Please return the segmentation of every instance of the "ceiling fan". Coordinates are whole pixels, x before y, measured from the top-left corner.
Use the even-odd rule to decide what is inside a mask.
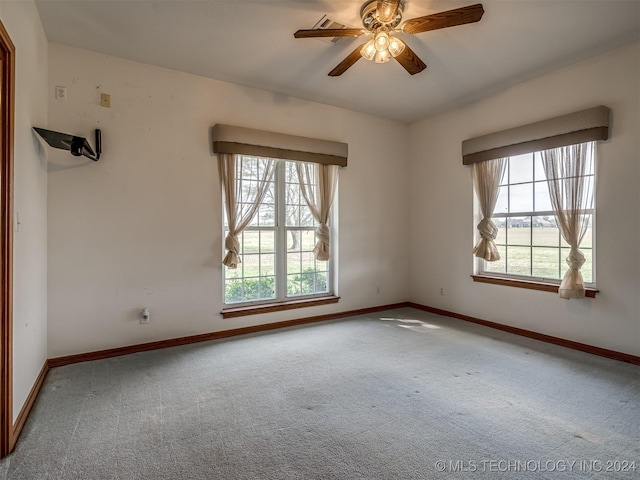
[[[404,0],[368,0],[361,8],[360,14],[364,28],[316,29],[299,30],[294,34],[294,38],[334,37],[356,37],[370,34],[374,37],[366,43],[360,45],[332,70],[328,76],[340,76],[357,61],[362,57],[380,63],[385,63],[393,58],[401,64],[409,74],[414,75],[424,70],[426,65],[405,43],[393,34],[398,33],[413,34],[476,22],[482,18],[484,11],[482,4],[478,4],[415,18],[406,21],[398,27],[401,21],[404,8]]]

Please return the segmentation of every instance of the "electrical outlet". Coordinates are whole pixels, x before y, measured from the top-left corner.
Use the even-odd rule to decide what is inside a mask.
[[[149,310],[148,308],[144,308],[140,313],[140,324],[149,324],[150,322],[150,315]]]
[[[440,290],[440,295],[443,296],[445,295],[445,291],[443,287],[441,287]]]
[[[55,89],[55,99],[57,100],[61,100],[66,101],[67,99],[67,88],[64,86],[56,86]]]
[[[101,106],[106,108],[110,108],[110,95],[106,93],[101,93],[100,96],[100,104]]]

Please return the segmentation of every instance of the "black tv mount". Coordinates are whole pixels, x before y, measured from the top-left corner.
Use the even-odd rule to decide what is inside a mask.
[[[32,128],[52,147],[70,151],[73,156],[83,156],[95,161],[99,160],[101,153],[101,133],[100,129],[95,129],[95,140],[96,152],[94,152],[86,138],[58,132],[36,127]]]

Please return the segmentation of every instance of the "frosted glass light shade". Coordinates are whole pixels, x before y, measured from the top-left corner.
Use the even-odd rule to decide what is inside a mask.
[[[377,52],[377,51],[374,44],[374,39],[372,39],[364,45],[360,52],[363,58],[367,59],[368,60],[373,60]]]
[[[404,50],[406,46],[401,40],[395,37],[391,37],[389,43],[388,51],[394,58],[401,54]]]
[[[377,51],[375,57],[375,63],[385,63],[389,61],[391,57],[391,56],[388,50],[384,50],[382,51]]]
[[[374,42],[375,42],[375,48],[378,52],[385,51],[388,49],[389,45],[389,36],[386,32],[382,31],[376,34]]]

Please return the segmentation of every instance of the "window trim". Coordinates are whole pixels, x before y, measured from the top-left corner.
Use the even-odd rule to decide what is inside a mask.
[[[552,283],[548,281],[539,280],[523,279],[512,277],[500,276],[496,274],[491,275],[483,274],[475,274],[471,276],[474,282],[477,282],[491,284],[514,287],[553,293],[558,294],[560,282],[556,283]],[[585,284],[585,297],[594,298],[600,291],[590,284]]]
[[[220,313],[224,319],[258,314],[262,314],[309,307],[325,305],[338,303],[341,297],[331,294],[330,295],[316,296],[310,298],[282,301],[274,301],[258,303],[251,305],[246,304],[241,306],[236,306],[223,308]]]

